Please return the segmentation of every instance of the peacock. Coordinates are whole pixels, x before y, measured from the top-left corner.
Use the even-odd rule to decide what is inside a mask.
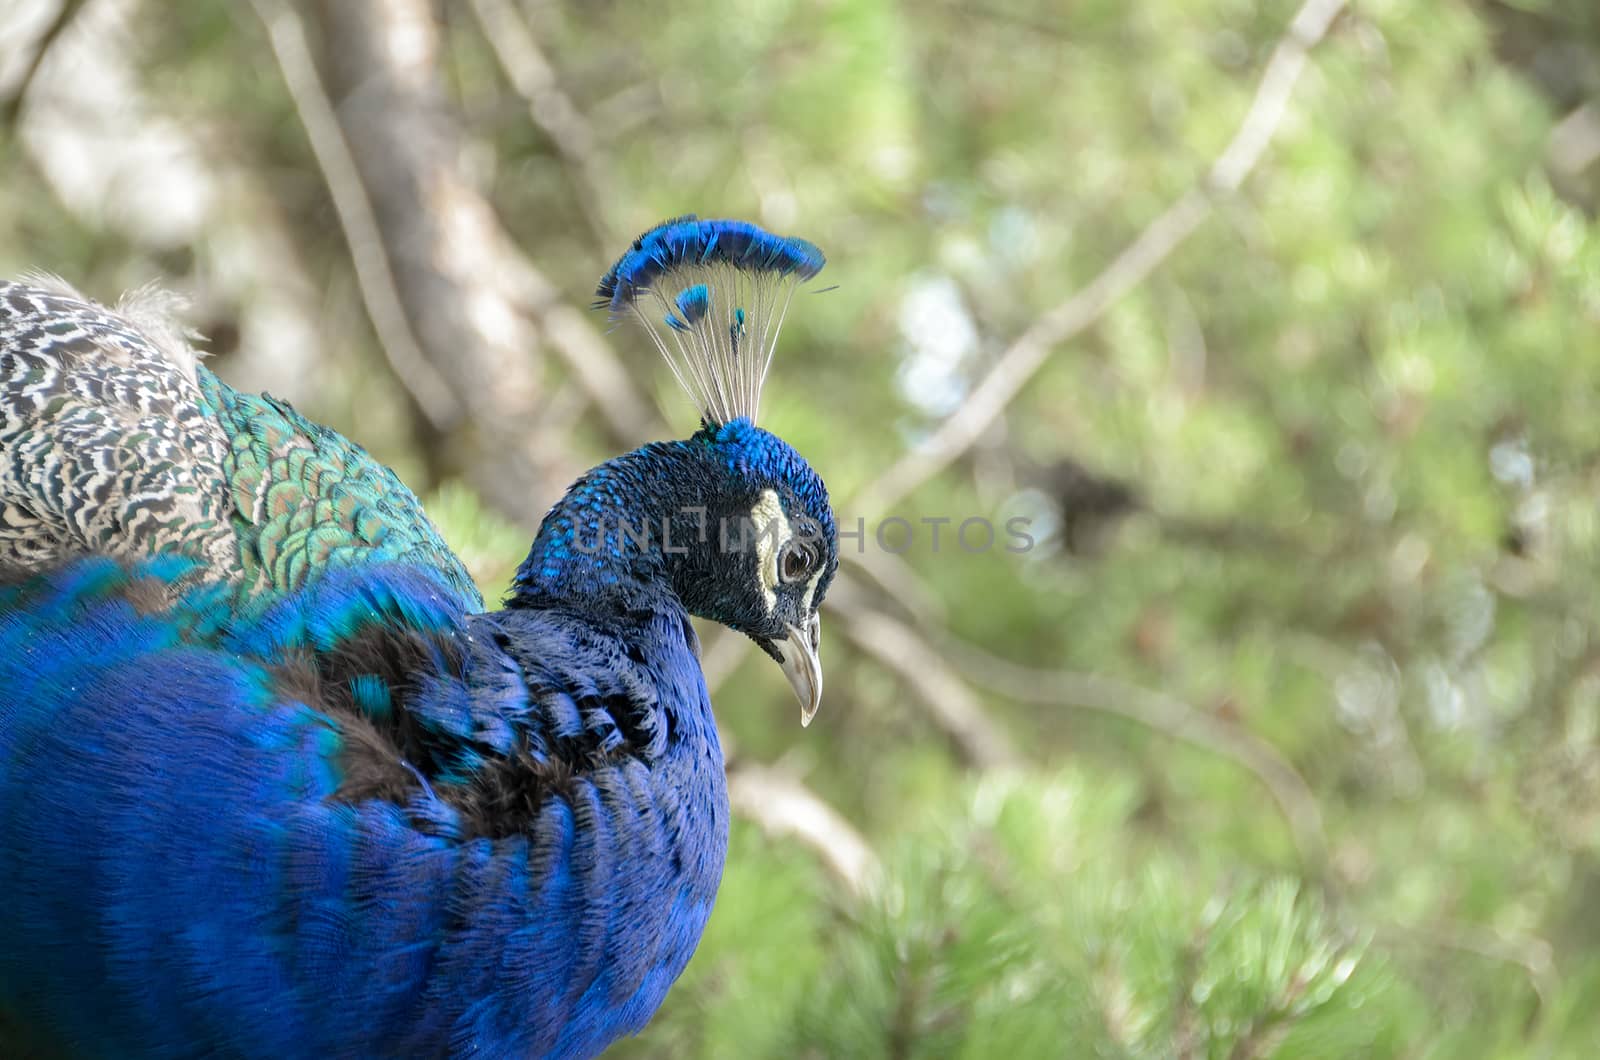
[[[837,532],[824,481],[790,445],[755,424],[763,384],[791,297],[825,262],[816,246],[741,222],[688,215],[646,231],[603,277],[596,296],[612,319],[639,321],[695,403],[701,425],[689,438],[644,445],[584,473],[547,514],[499,609],[490,610],[409,489],[358,446],[269,396],[236,392],[200,364],[167,296],[144,290],[108,310],[49,277],[0,285],[0,962],[0,1055],[105,1057],[587,1057],[645,1026],[694,952],[720,886],[730,823],[723,760],[691,615],[746,634],[783,669],[809,723],[822,697],[818,613],[837,565]]]

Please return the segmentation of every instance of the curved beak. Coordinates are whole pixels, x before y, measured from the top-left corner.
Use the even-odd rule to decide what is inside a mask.
[[[818,653],[820,642],[820,617],[814,613],[802,628],[791,624],[786,626],[788,634],[784,640],[775,644],[780,667],[800,701],[802,727],[808,726],[819,708],[823,686],[823,676]]]

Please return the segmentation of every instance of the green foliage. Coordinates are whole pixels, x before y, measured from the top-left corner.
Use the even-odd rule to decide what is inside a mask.
[[[762,848],[742,829],[711,933],[666,1014],[633,1049],[649,1056],[855,1056],[931,1057],[1052,1056],[1071,1042],[1071,1055],[1118,1057],[1348,1056],[1393,1053],[1407,1032],[1407,993],[1362,938],[1294,880],[1208,870],[1200,875],[1159,850],[1135,854],[1126,839],[1138,806],[1133,785],[1071,772],[1007,774],[964,785],[919,813],[920,821],[894,840],[885,873],[861,906],[830,901],[819,878],[797,878],[791,854]],[[748,869],[763,858],[779,870],[757,879]]]
[[[513,574],[529,549],[528,535],[488,508],[472,490],[459,482],[450,482],[423,499],[424,508],[477,583],[485,601],[491,606],[505,595]]]
[[[1600,162],[1582,162],[1584,114],[1600,97],[1595,5],[1589,0],[1372,0],[1351,6],[1317,50],[1260,167],[1147,281],[1051,358],[977,447],[893,512],[904,519],[1035,516],[1042,546],[1024,555],[915,548],[875,605],[1034,669],[1044,695],[1019,704],[967,673],[981,705],[1022,750],[1022,770],[993,776],[968,768],[907,680],[857,644],[838,611],[824,619],[828,698],[817,724],[801,733],[781,677],[752,652],[716,692],[721,723],[746,757],[789,765],[867,837],[886,865],[868,898],[852,898],[804,847],[737,821],[726,882],[703,947],[657,1021],[617,1056],[1543,1057],[1593,1055],[1600,1020],[1600,517],[1595,506],[1600,430]],[[445,4],[444,82],[468,141],[464,167],[489,191],[504,223],[570,304],[581,305],[623,240],[682,211],[748,216],[823,246],[834,291],[796,299],[763,412],[824,473],[847,527],[877,519],[850,499],[968,394],[1010,340],[1092,278],[1201,174],[1234,133],[1294,5],[1215,0],[952,3],[720,0],[704,5],[516,3],[593,138],[594,170],[609,182],[598,225],[577,208],[578,171],[528,119],[468,8]],[[438,468],[442,440],[409,416],[371,338],[325,186],[247,5],[144,5],[126,29],[151,107],[199,133],[213,164],[254,190],[234,205],[251,229],[279,231],[294,254],[251,271],[225,213],[189,248],[148,245],[116,216],[65,207],[25,140],[0,133],[0,268],[53,267],[98,294],[164,275],[222,320],[300,268],[330,357],[287,395],[406,471],[492,601],[525,551],[532,526],[515,527]],[[1256,771],[1195,736],[1198,729],[1272,751],[1304,784],[1327,856],[1307,855]],[[1057,671],[1098,673],[1166,693],[1194,712],[1189,723],[1151,724],[1117,702],[1082,711]],[[543,348],[550,417],[574,424],[552,465],[580,471],[616,449],[577,408],[561,358]],[[1128,487],[1132,510],[1106,513],[1064,497],[1052,472],[1065,461]],[[611,345],[648,391],[674,401],[644,341],[618,330]],[[245,349],[216,359],[222,373],[252,370]]]

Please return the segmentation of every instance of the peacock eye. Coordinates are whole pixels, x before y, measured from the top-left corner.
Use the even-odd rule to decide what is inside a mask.
[[[780,557],[779,567],[781,579],[787,584],[802,580],[810,570],[813,560],[811,550],[805,545],[796,541],[791,541],[785,547]]]

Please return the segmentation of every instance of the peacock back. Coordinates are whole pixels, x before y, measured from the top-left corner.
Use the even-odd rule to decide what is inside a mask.
[[[397,560],[432,571],[474,609],[482,608],[478,591],[409,488],[363,448],[269,396],[237,392],[204,367],[175,320],[172,297],[153,290],[138,291],[108,312],[51,279],[0,285],[0,562],[35,570],[69,555],[107,555],[136,559],[159,553],[186,555],[199,561],[204,576],[233,585],[238,602],[260,603],[301,587],[315,571]]]

